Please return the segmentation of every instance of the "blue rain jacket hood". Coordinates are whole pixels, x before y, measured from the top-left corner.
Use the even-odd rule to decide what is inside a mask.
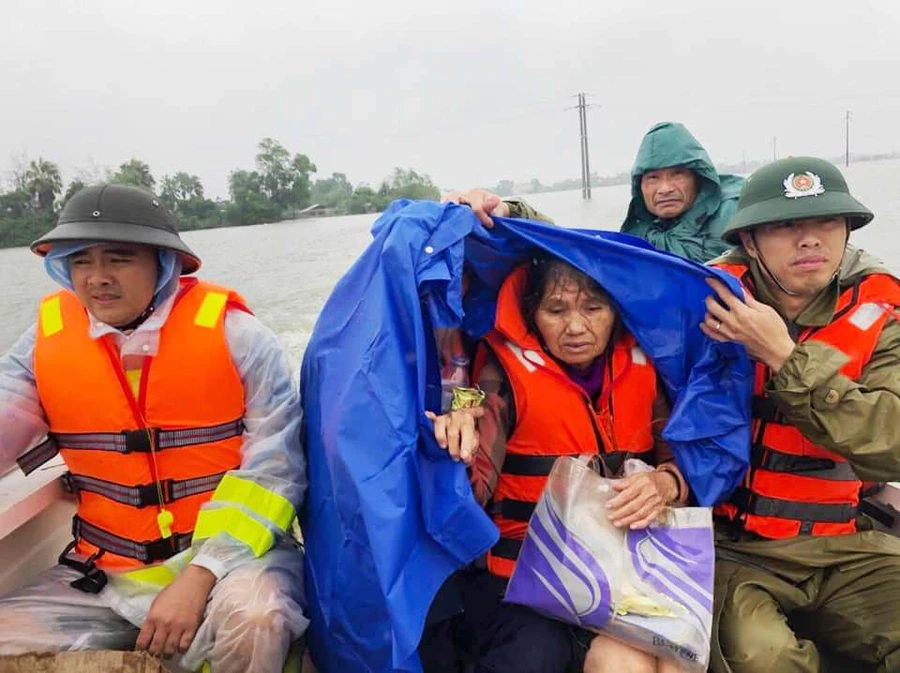
[[[705,262],[725,252],[731,245],[721,240],[721,235],[728,221],[734,213],[744,178],[736,175],[719,175],[705,149],[681,123],[664,122],[655,125],[643,138],[631,173],[631,201],[621,231],[645,239],[658,248],[698,262]],[[641,178],[647,171],[684,165],[693,171],[698,179],[697,195],[691,207],[677,218],[665,219],[658,218],[647,210],[641,191]]]
[[[752,366],[742,346],[714,343],[697,328],[705,315],[706,278],[718,277],[740,295],[739,283],[729,275],[653,249],[642,241],[619,233],[566,229],[529,221],[498,218],[492,231],[483,228],[468,208],[451,204],[397,201],[372,226],[373,242],[335,287],[319,317],[302,361],[301,382],[310,483],[302,521],[306,550],[311,652],[319,671],[421,671],[416,651],[429,607],[443,580],[487,551],[498,539],[497,529],[473,497],[464,465],[452,461],[434,442],[432,425],[423,412],[440,408],[440,373],[432,328],[458,326],[477,340],[493,326],[497,293],[507,273],[539,252],[554,254],[599,281],[615,301],[625,324],[654,362],[674,407],[665,434],[698,502],[707,506],[725,498],[739,482],[748,464]],[[466,296],[462,292],[463,268],[470,278]]]

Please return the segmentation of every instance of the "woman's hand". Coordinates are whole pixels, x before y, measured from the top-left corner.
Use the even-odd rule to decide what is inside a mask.
[[[633,529],[645,528],[656,519],[663,509],[677,498],[679,485],[677,477],[668,471],[656,470],[633,474],[620,480],[612,481],[612,487],[619,493],[607,502],[609,520],[617,527],[627,526]]]
[[[481,406],[438,415],[426,410],[426,417],[433,421],[435,438],[440,446],[447,450],[454,461],[462,460],[467,466],[471,465],[480,440],[476,421],[484,415],[485,410]]]

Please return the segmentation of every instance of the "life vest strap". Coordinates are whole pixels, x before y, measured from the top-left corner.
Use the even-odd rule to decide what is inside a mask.
[[[222,441],[243,434],[244,426],[242,419],[232,421],[212,426],[176,429],[144,428],[113,433],[50,433],[47,440],[23,454],[17,461],[25,474],[30,473],[57,455],[60,449],[75,450],[98,450],[126,454],[138,452],[150,452],[153,448],[161,450],[191,446]]]
[[[808,523],[846,523],[854,520],[858,509],[852,504],[831,504],[802,502],[786,500],[753,494],[750,490],[742,486],[735,490],[731,500],[743,511],[753,515],[788,519]],[[801,525],[801,531],[806,529]]]
[[[751,403],[751,414],[753,419],[762,421],[768,423],[778,423],[782,422],[782,418],[781,414],[772,398],[761,395],[753,395]]]
[[[73,494],[78,495],[82,492],[91,492],[123,504],[138,508],[167,504],[196,494],[214,491],[227,472],[223,472],[185,480],[168,479],[163,481],[133,486],[128,486],[93,477],[68,473],[63,476],[64,483]],[[160,502],[160,491],[164,500]]]
[[[858,477],[849,463],[836,461],[823,457],[801,456],[779,452],[766,447],[760,467],[771,472],[788,473],[795,473],[799,476],[810,477],[834,481],[858,481]]]
[[[140,542],[119,536],[92,524],[79,517],[73,517],[72,534],[77,539],[82,539],[106,552],[136,559],[146,564],[163,561],[191,547],[192,533],[174,533],[172,537]]]
[[[534,455],[514,453],[507,453],[502,468],[502,473],[515,476],[548,476],[557,459],[565,456],[559,455]],[[571,454],[569,457],[577,458],[579,454]]]
[[[168,430],[159,430],[157,449],[164,449],[181,447],[221,441],[241,435],[245,430],[242,418],[214,426]]]
[[[41,443],[30,449],[20,456],[17,460],[18,465],[25,475],[28,475],[57,455],[59,450],[59,447],[54,437],[51,435]]]
[[[524,541],[515,539],[501,537],[495,545],[491,548],[490,553],[495,556],[513,561],[517,561],[523,542]]]
[[[515,521],[528,522],[537,506],[537,502],[533,502],[507,498],[492,503],[489,507],[489,513],[494,516],[498,515],[505,519]]]

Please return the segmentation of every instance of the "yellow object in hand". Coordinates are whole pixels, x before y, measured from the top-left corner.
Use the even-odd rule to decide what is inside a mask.
[[[486,394],[479,388],[454,387],[453,390],[453,396],[450,408],[451,411],[456,411],[464,409],[473,408],[481,406],[486,398]]]

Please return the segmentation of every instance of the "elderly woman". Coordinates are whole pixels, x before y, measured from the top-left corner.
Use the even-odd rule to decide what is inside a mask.
[[[544,673],[679,670],[675,662],[658,660],[618,641],[563,624],[521,606],[502,602],[507,582],[515,566],[528,523],[555,460],[560,456],[597,454],[609,476],[617,476],[625,458],[637,457],[656,468],[615,482],[618,493],[609,503],[609,516],[616,526],[645,527],[668,505],[687,501],[687,487],[661,434],[669,410],[652,365],[619,320],[612,300],[596,282],[563,261],[543,258],[513,271],[503,284],[498,299],[494,328],[479,345],[474,364],[474,379],[487,396],[485,406],[438,416],[431,414],[438,443],[471,467],[474,494],[487,507],[500,531],[500,540],[487,554],[486,569],[471,569],[462,577],[465,631],[474,644],[477,672],[510,671]]]

